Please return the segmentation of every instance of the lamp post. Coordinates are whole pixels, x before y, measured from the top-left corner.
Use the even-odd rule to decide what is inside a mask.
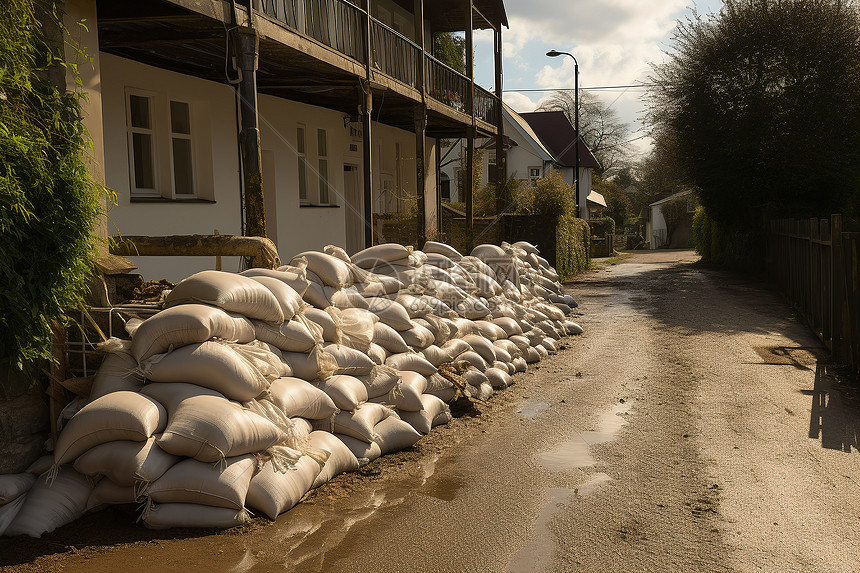
[[[575,206],[577,213],[581,216],[579,212],[579,193],[580,189],[579,184],[580,165],[579,144],[580,137],[579,126],[579,97],[578,78],[579,74],[578,67],[578,61],[571,53],[552,50],[545,54],[549,57],[557,57],[563,55],[569,56],[573,59],[575,67],[574,83],[575,99],[574,115],[575,129],[577,138],[575,144],[575,172],[574,176],[575,202]]]

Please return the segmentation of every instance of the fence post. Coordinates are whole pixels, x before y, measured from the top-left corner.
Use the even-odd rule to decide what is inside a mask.
[[[835,360],[842,361],[847,358],[846,345],[847,338],[844,331],[846,313],[845,304],[846,300],[845,293],[846,288],[842,238],[842,219],[840,214],[832,214],[831,219],[831,313],[832,319],[831,323],[832,353]]]

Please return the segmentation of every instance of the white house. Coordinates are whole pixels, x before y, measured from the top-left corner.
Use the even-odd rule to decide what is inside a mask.
[[[691,190],[686,190],[671,195],[649,205],[649,217],[646,223],[645,237],[650,249],[684,247],[689,245],[692,240],[692,216],[695,211],[695,201]],[[677,200],[682,200],[686,206],[684,215],[676,224],[671,237],[668,237],[668,228],[663,209],[666,204]]]
[[[462,32],[467,20],[450,16],[474,3],[473,29],[499,29],[507,23],[503,0],[447,0],[443,2],[372,0],[363,3],[340,0],[270,0],[248,4],[214,0],[139,0],[133,3],[104,0],[66,0],[67,26],[94,59],[79,66],[88,98],[84,111],[94,148],[90,163],[94,177],[116,193],[116,203],[108,210],[108,235],[244,234],[248,174],[262,180],[267,235],[276,245],[283,261],[297,253],[335,243],[354,252],[384,238],[379,216],[391,212],[413,212],[425,229],[438,226],[437,139],[475,129],[478,136],[489,137],[497,132],[499,101],[490,91],[475,87],[473,113],[464,108],[473,70],[463,76],[431,56],[429,47],[434,32]],[[214,264],[212,260],[180,257],[132,257],[146,279],[179,279]],[[258,128],[258,156],[247,157],[248,147],[249,117]],[[250,33],[256,44],[242,52],[239,36]],[[224,270],[239,270],[239,257],[223,259]],[[86,30],[73,24],[86,19]],[[241,69],[249,57],[255,65]]]

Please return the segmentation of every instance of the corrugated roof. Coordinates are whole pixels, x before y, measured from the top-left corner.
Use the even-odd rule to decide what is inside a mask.
[[[564,112],[558,111],[546,111],[544,112],[533,112],[520,114],[523,120],[528,123],[543,143],[552,153],[556,162],[566,167],[576,167],[576,156],[577,134]],[[600,168],[599,163],[585,144],[579,140],[579,162],[581,168]]]

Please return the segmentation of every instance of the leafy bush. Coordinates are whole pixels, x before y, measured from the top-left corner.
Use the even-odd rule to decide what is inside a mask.
[[[559,218],[556,227],[556,258],[555,265],[562,281],[566,280],[588,268],[590,264],[590,232],[588,224],[584,220],[577,218],[571,214],[567,214]]]
[[[591,235],[594,236],[602,237],[607,234],[615,234],[616,225],[615,220],[610,217],[603,217],[599,219],[590,220],[587,222],[591,230]]]
[[[531,202],[531,213],[539,215],[545,215],[553,217],[560,217],[564,215],[575,213],[575,202],[572,188],[564,181],[559,172],[553,171],[546,176],[538,180],[533,189],[533,198]]]
[[[46,80],[48,67],[62,61],[59,54],[52,53],[40,38],[39,27],[32,0],[8,0],[0,15],[0,71],[0,215],[0,326],[0,369],[24,370],[50,355],[52,320],[63,320],[65,311],[79,304],[90,272],[95,243],[93,230],[99,213],[99,189],[90,178],[81,156],[87,142],[81,116],[79,96],[59,89]]]

